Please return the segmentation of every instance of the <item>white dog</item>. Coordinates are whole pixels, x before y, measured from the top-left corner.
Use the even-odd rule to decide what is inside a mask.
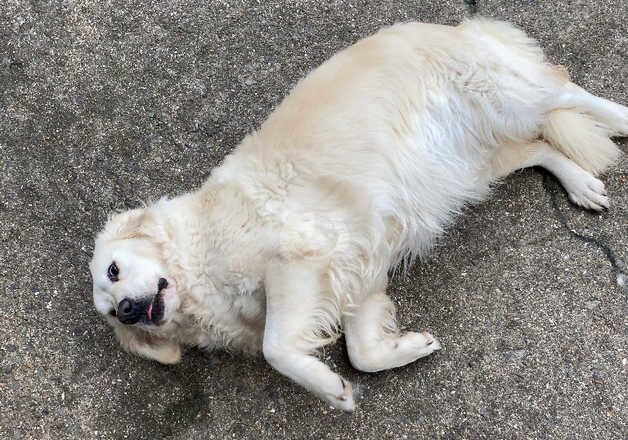
[[[316,350],[344,333],[352,366],[367,373],[403,366],[441,348],[429,333],[401,333],[396,323],[394,304],[385,293],[390,270],[426,255],[433,243],[464,205],[485,198],[492,183],[520,168],[540,165],[558,177],[573,203],[596,211],[610,206],[603,183],[594,177],[613,163],[621,152],[608,138],[628,134],[628,108],[590,94],[569,81],[566,70],[547,63],[537,43],[509,24],[475,18],[456,27],[414,23],[393,25],[340,52],[303,79],[256,133],[250,133],[198,191],[112,216],[96,240],[91,268],[95,308],[109,321],[124,349],[163,363],[179,362],[182,346],[218,347],[262,354],[275,369],[338,408],[349,411],[355,407],[352,386],[315,357]]]

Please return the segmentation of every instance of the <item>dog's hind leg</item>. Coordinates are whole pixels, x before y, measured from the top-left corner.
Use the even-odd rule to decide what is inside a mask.
[[[422,333],[408,332],[403,334],[399,331],[396,320],[396,309],[389,297],[384,293],[375,293],[368,295],[353,313],[343,318],[343,323],[348,353],[351,363],[356,369],[367,372],[374,372],[403,366],[440,349],[440,344],[428,333]]]
[[[326,327],[318,310],[320,306],[324,289],[321,283],[320,271],[314,262],[305,261],[300,263],[273,263],[266,273],[265,280],[266,304],[266,318],[263,342],[263,354],[268,363],[281,373],[328,402],[334,407],[347,411],[354,411],[354,398],[351,384],[333,371],[311,353],[325,343],[323,338],[312,342],[312,338],[320,337]]]
[[[591,115],[577,109],[555,109],[547,114],[542,129],[542,135],[552,146],[567,156],[581,167],[595,175],[602,173],[617,160],[621,152],[609,137],[616,131],[617,126],[611,129]]]
[[[628,107],[622,105],[606,99],[599,97],[588,92],[574,83],[568,81],[561,90],[557,97],[552,102],[551,107],[555,109],[576,109],[584,112],[590,115],[597,121],[606,127],[610,136],[628,136]]]
[[[604,184],[587,171],[545,142],[539,141],[521,145],[510,144],[502,146],[496,153],[492,160],[492,174],[494,178],[501,178],[516,170],[528,167],[539,166],[545,168],[557,177],[567,192],[570,200],[574,203],[582,207],[598,211],[608,207],[609,203]]]

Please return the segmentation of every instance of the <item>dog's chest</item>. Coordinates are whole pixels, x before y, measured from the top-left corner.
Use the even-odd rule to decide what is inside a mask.
[[[186,319],[181,332],[185,339],[184,344],[208,349],[223,348],[251,353],[260,351],[263,334],[265,313],[265,297],[263,288],[259,287],[252,291],[234,295],[223,295],[203,289],[195,289],[182,309],[188,318]]]

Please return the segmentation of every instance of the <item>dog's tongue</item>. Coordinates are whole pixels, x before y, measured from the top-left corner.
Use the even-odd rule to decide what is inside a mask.
[[[152,312],[153,304],[152,301],[149,305],[149,306],[146,313],[148,321],[151,322],[152,322]]]

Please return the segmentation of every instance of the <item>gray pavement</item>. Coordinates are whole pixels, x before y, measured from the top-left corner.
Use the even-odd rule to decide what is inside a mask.
[[[341,439],[459,438],[620,439],[627,437],[626,266],[628,259],[628,164],[626,157],[605,177],[613,207],[599,216],[573,208],[553,178],[538,170],[527,170],[508,178],[489,201],[467,210],[428,260],[391,284],[404,327],[429,330],[441,340],[444,350],[408,367],[379,374],[363,374],[351,369],[341,343],[324,351],[326,361],[362,388],[363,398],[356,414],[337,413],[273,371],[260,359],[190,350],[178,366],[166,367],[122,353],[105,323],[93,311],[88,266],[93,236],[111,211],[195,188],[247,132],[259,124],[299,78],[339,49],[387,24],[408,19],[454,24],[469,13],[471,1],[266,1],[250,2],[64,1],[52,2],[0,0],[0,439],[320,438]],[[476,7],[480,14],[511,20],[540,40],[551,60],[569,67],[575,80],[593,92],[628,104],[628,5],[625,0],[574,1],[479,1]]]

